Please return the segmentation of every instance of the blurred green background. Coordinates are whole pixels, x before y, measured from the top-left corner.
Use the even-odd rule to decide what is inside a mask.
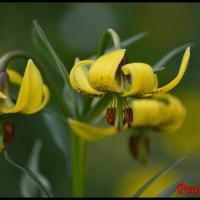
[[[167,165],[182,155],[188,155],[187,160],[177,167],[172,179],[181,175],[192,175],[193,172],[197,172],[200,166],[199,154],[200,146],[200,126],[199,122],[200,104],[200,58],[200,4],[196,3],[0,3],[0,51],[4,53],[11,50],[18,49],[28,50],[34,52],[38,51],[33,44],[31,36],[33,19],[37,19],[57,53],[68,68],[72,67],[73,60],[77,56],[83,59],[95,53],[100,37],[106,29],[112,27],[118,32],[122,40],[140,32],[149,31],[148,36],[127,48],[129,60],[133,62],[145,62],[152,65],[173,48],[189,42],[194,42],[195,46],[191,49],[191,58],[188,70],[181,82],[172,92],[182,100],[187,109],[187,116],[184,124],[180,130],[171,134],[151,134],[151,157],[148,164],[144,166],[132,159],[128,152],[127,142],[129,135],[120,135],[116,137],[108,138],[88,145],[87,196],[126,196],[126,191],[130,186],[130,190],[134,191],[137,185],[135,175],[147,176],[153,170],[158,171],[161,166]],[[16,130],[16,136],[13,145],[9,147],[10,154],[17,161],[25,165],[35,141],[39,138],[43,141],[40,166],[42,172],[50,181],[54,196],[63,197],[68,195],[69,187],[66,172],[66,164],[64,155],[55,144],[40,113],[29,116],[13,116],[13,120]],[[19,183],[21,172],[11,166],[0,155],[0,197],[21,197]],[[179,67],[182,55],[180,55],[168,63],[165,70],[159,73],[160,84],[164,84],[175,76]],[[133,178],[129,180],[128,187],[123,184],[124,177],[131,173]],[[163,186],[159,183],[158,188]]]

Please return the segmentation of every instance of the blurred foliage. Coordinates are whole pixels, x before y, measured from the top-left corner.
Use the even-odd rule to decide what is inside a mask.
[[[160,163],[155,161],[155,162],[150,164],[149,166],[143,167],[139,167],[132,171],[129,171],[122,177],[117,186],[116,192],[118,196],[123,197],[133,197],[134,195],[140,187],[157,173],[161,169],[160,167]],[[141,194],[141,197],[153,197],[157,196],[160,192],[179,178],[179,174],[177,170],[172,170],[171,172],[167,174],[160,178],[149,187],[146,191]],[[167,164],[163,165],[165,163],[162,163],[163,168]]]
[[[199,4],[195,3],[84,3],[0,3],[0,23],[1,29],[0,33],[1,53],[16,49],[28,50],[37,55],[37,50],[33,44],[31,36],[33,19],[37,19],[47,35],[49,40],[68,69],[70,69],[75,57],[86,58],[94,54],[101,35],[106,29],[111,27],[117,30],[122,40],[134,34],[145,31],[149,32],[148,36],[128,48],[127,52],[130,62],[146,62],[153,65],[164,55],[174,48],[188,42],[195,42],[191,52],[191,58],[188,70],[180,84],[173,91],[184,103],[188,112],[183,128],[172,134],[151,134],[151,158],[148,164],[143,166],[132,159],[128,152],[127,145],[129,134],[122,134],[93,143],[88,145],[87,196],[128,196],[130,193],[127,185],[127,193],[123,192],[124,184],[119,186],[123,193],[115,187],[128,172],[138,175],[138,185],[154,172],[161,163],[167,163],[187,153],[189,162],[185,162],[169,177],[160,182],[161,186],[181,174],[189,175],[198,169],[200,164],[198,154],[200,147],[199,143],[200,137],[199,113],[200,101],[200,95],[199,91],[200,83],[199,75],[200,71],[199,65],[200,43]],[[43,120],[43,116],[39,113],[31,116],[21,116],[17,115],[11,116],[16,127],[16,135],[15,142],[9,148],[10,155],[21,163],[27,163],[32,147],[39,137],[43,143],[40,158],[40,171],[50,182],[53,195],[63,197],[67,195],[68,185],[65,157],[54,142],[49,131],[48,124]],[[1,177],[0,182],[0,197],[21,197],[19,185],[21,172],[14,168],[4,161],[3,156],[0,156]],[[168,63],[165,70],[158,73],[163,84],[172,79],[177,73],[181,58],[181,54]],[[24,63],[19,61],[18,65],[11,65],[15,68],[19,67],[19,71],[23,71]],[[135,182],[131,177],[135,175],[127,175],[134,186]]]

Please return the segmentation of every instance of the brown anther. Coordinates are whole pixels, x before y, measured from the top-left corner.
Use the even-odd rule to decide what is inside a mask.
[[[127,122],[129,128],[132,124],[133,120],[133,111],[131,107],[127,107],[129,108],[126,108],[123,110],[124,114],[124,122]]]
[[[13,142],[15,131],[14,125],[10,122],[6,122],[4,123],[3,124],[4,141],[4,144],[11,144]]]
[[[128,148],[129,146],[129,151],[132,156],[136,159],[138,159],[139,151],[139,137],[134,135],[133,135],[129,138],[129,144]]]
[[[148,137],[144,138],[141,138],[140,135],[132,135],[129,139],[129,151],[132,156],[142,164],[147,164],[149,153],[150,155],[150,141]],[[142,155],[141,153],[142,151]]]
[[[106,120],[110,126],[111,125],[114,126],[116,117],[116,108],[112,107],[108,107],[110,108],[107,108],[106,113]]]

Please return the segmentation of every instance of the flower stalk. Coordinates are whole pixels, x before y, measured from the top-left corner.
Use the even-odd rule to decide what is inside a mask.
[[[84,197],[85,193],[85,172],[86,154],[86,142],[73,133],[71,133],[71,145],[72,145],[71,149],[71,153],[72,171],[72,196],[75,197]]]
[[[86,144],[85,140],[84,140],[73,133],[71,133],[71,160],[72,180],[72,196],[75,197],[83,197],[85,192],[85,173],[86,153]],[[117,33],[112,29],[108,29],[104,34],[100,42],[99,48],[98,48],[96,57],[98,58],[100,56],[104,53],[107,47],[110,38],[112,38],[113,43],[115,49],[120,49],[121,47],[121,42],[119,37]],[[117,102],[118,104],[116,112],[117,116],[115,122],[119,128],[119,129],[123,127],[123,102],[122,98],[116,95]],[[76,116],[77,119],[80,116]]]
[[[123,98],[117,95],[116,96],[117,102],[116,113],[116,117],[115,126],[119,132],[122,128],[123,126],[123,100],[124,102]]]

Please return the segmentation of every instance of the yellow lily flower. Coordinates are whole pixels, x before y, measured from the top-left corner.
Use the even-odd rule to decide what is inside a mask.
[[[183,76],[186,70],[188,63],[190,55],[190,46],[185,50],[178,75],[171,82],[166,85],[162,87],[158,88],[158,82],[157,75],[153,72],[153,68],[149,65],[145,63],[128,63],[124,60],[125,56],[125,49],[120,49],[112,51],[100,57],[96,60],[85,60],[77,62],[73,67],[70,73],[70,82],[72,86],[76,91],[87,95],[94,96],[99,96],[103,95],[108,92],[113,92],[119,94],[119,96],[147,96],[160,93],[165,93],[172,89],[179,83]],[[90,68],[86,67],[90,64]]]
[[[42,77],[39,71],[31,59],[30,59],[27,64],[23,77],[19,74],[11,69],[7,69],[6,72],[9,79],[11,83],[18,85],[20,85],[20,87],[16,103],[14,103],[9,95],[9,91],[5,91],[6,95],[5,93],[6,98],[2,100],[0,100],[0,112],[1,114],[12,113],[16,113],[18,112],[26,114],[30,114],[35,113],[41,110],[47,103],[49,99],[50,95],[48,87],[43,83]]]
[[[141,99],[133,100],[130,104],[133,110],[133,121],[131,125],[134,127],[148,127],[163,132],[172,132],[178,129],[182,124],[186,114],[185,108],[182,104],[179,99],[172,95],[168,94],[160,94],[158,95],[154,95],[152,99]],[[101,139],[108,136],[116,135],[118,131],[115,127],[103,127],[91,125],[73,119],[69,119],[68,122],[73,132],[83,139],[89,141],[93,141]],[[124,131],[127,127],[127,125],[124,125]]]
[[[156,94],[160,94],[165,93],[169,91],[175,87],[181,80],[185,72],[188,65],[190,54],[190,46],[185,51],[178,74],[171,82],[162,87],[158,87],[158,79],[151,66],[145,63],[129,63],[125,54],[125,49],[118,49],[110,52],[100,57],[95,60],[85,60],[76,62],[72,69],[70,73],[70,82],[73,88],[78,92],[86,95],[93,96],[102,96],[109,92],[112,92],[114,97],[112,101],[108,107],[106,117],[108,124],[116,127],[120,130],[123,126],[123,120],[130,126],[132,122],[133,116],[133,112],[131,106],[127,103],[126,97],[131,96],[138,96],[142,97],[151,96]]]

